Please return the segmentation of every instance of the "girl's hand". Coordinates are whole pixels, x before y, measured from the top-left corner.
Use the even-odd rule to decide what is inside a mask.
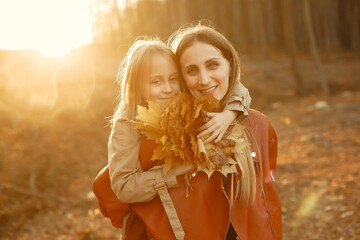
[[[215,143],[219,142],[221,140],[227,129],[232,122],[237,116],[239,112],[229,110],[225,110],[225,111],[219,113],[209,112],[205,112],[207,117],[210,119],[202,126],[197,130],[201,132],[197,135],[198,138],[211,134],[206,140],[205,138],[204,144],[208,143],[215,139]]]

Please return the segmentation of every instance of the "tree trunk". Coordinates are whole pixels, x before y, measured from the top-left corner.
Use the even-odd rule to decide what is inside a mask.
[[[268,56],[268,52],[267,39],[265,24],[264,19],[264,12],[262,6],[262,1],[260,0],[256,0],[256,5],[255,9],[257,25],[257,33],[261,47],[262,53],[263,56],[266,57]]]
[[[352,32],[351,37],[352,35],[351,42],[351,46],[353,50],[358,50],[359,48],[359,43],[360,39],[359,32],[359,23],[360,19],[359,16],[360,6],[359,1],[355,1],[354,4],[353,14],[352,25]]]
[[[338,12],[339,6],[339,2],[338,0],[335,0],[331,1],[331,7],[327,14],[328,25],[331,38],[331,52],[335,52],[336,53],[339,49],[339,37],[338,39],[339,33],[339,16]]]
[[[275,42],[274,22],[274,16],[272,2],[271,0],[263,0],[263,3],[265,7],[266,11],[266,27],[267,31],[268,39],[271,44],[274,44]]]
[[[247,17],[248,15],[247,23],[249,26],[249,33],[251,41],[250,41],[252,46],[257,45],[258,45],[259,41],[259,40],[256,33],[256,29],[257,27],[256,22],[255,11],[254,0],[244,2],[247,9]]]
[[[240,15],[241,19],[241,25],[238,27],[241,27],[241,39],[242,39],[240,48],[241,48],[243,53],[249,53],[250,51],[251,43],[251,39],[249,26],[249,22],[248,6],[247,8],[248,3],[244,0],[240,0],[239,3],[240,10],[238,11],[242,14]],[[236,1],[238,0],[233,0]]]
[[[176,8],[176,4],[174,0],[167,0],[166,2],[167,18],[170,23],[170,27],[171,33],[175,31],[177,31],[176,30],[178,23],[178,13]]]
[[[282,0],[282,11],[283,23],[284,37],[290,57],[291,61],[291,68],[295,78],[295,80],[297,84],[298,89],[298,93],[303,96],[303,95],[307,95],[307,90],[304,84],[303,79],[300,73],[299,64],[297,58],[297,53],[294,35],[293,23],[291,12],[290,0]]]
[[[187,7],[187,0],[177,0],[176,3],[178,5],[177,7],[178,11],[178,15],[179,19],[178,18],[180,25],[181,25],[185,23],[186,23],[188,14]]]
[[[232,0],[232,29],[231,34],[233,42],[234,45],[237,46],[240,44],[241,40],[241,35],[240,31],[241,21],[240,19],[241,17],[239,1],[235,0]]]
[[[311,20],[310,11],[308,0],[302,0],[303,6],[304,15],[305,23],[309,37],[310,43],[310,47],[311,53],[315,62],[317,69],[319,73],[321,84],[323,91],[327,94],[329,94],[329,89],[321,63],[316,45],[315,40],[314,34],[313,32]]]

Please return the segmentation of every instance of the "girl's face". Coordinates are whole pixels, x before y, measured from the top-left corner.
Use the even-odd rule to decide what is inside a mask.
[[[144,100],[148,100],[158,102],[162,102],[167,100],[171,98],[177,94],[180,90],[179,77],[178,70],[172,58],[163,54],[155,54],[151,57],[150,62],[149,77],[141,87],[141,93]]]
[[[193,96],[200,96],[213,95],[216,99],[221,100],[225,95],[228,89],[229,85],[230,64],[228,60],[224,58],[220,50],[209,44],[201,42],[195,42],[187,48],[180,57],[181,70],[188,89]]]

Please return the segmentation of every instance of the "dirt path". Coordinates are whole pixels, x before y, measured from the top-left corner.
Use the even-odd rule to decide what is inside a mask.
[[[328,98],[307,98],[285,104],[275,105],[276,109],[266,111],[278,132],[279,144],[279,149],[277,179],[277,185],[282,204],[283,214],[283,231],[284,239],[290,240],[301,239],[324,239],[331,240],[360,239],[360,138],[360,92],[345,92]]]

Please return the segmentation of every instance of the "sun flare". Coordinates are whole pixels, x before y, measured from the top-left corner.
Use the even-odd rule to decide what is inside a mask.
[[[10,1],[0,1],[0,49],[34,49],[53,56],[60,56],[64,55],[74,48],[77,48],[92,41],[92,35],[90,9],[90,0],[34,0],[30,1],[26,0],[14,0]]]

